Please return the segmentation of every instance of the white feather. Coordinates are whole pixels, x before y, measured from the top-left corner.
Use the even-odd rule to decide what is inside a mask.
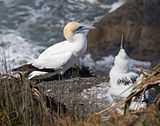
[[[121,97],[126,97],[131,93],[132,89],[133,88],[130,88],[136,80],[137,79],[139,75],[138,74],[131,71],[129,71],[129,58],[128,56],[123,48],[121,48],[118,54],[115,58],[114,64],[109,74],[110,78],[110,83],[111,89],[110,87],[109,92],[113,95],[120,96],[121,94]]]
[[[29,74],[28,79],[32,79],[33,77],[43,75],[47,74],[47,72],[35,71],[33,71],[33,72]]]

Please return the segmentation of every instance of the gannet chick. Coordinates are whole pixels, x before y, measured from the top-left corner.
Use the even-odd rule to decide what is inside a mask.
[[[108,92],[107,97],[109,97],[111,102],[110,103],[114,102],[112,101],[113,97],[111,96],[116,96],[118,97],[125,98],[131,94],[135,86],[136,83],[136,85],[141,82],[138,81],[141,81],[141,76],[136,72],[134,72],[134,69],[130,69],[130,60],[131,60],[127,54],[124,48],[123,47],[123,35],[122,38],[120,50],[115,58],[113,67],[111,69],[109,75],[110,79],[109,84],[110,82],[110,87]],[[130,110],[136,110],[145,109],[147,105],[147,100],[152,98],[149,98],[149,93],[150,92],[146,91],[142,95],[132,101],[129,107]],[[110,98],[109,96],[110,94]]]
[[[56,74],[62,74],[67,70],[76,64],[79,64],[79,58],[86,52],[87,46],[87,34],[89,31],[90,30],[95,28],[92,26],[82,24],[72,21],[74,22],[69,22],[64,28],[64,36],[66,39],[66,40],[53,45],[48,48],[43,52],[40,54],[38,58],[33,61],[33,63],[29,64],[28,64],[30,68],[33,68],[32,72],[30,73],[28,78],[31,79],[37,77],[35,76],[45,75],[48,73],[52,73],[52,76]]]
[[[137,79],[138,78],[138,74],[129,70],[129,57],[126,52],[124,48],[123,47],[123,34],[122,37],[120,49],[118,53],[115,57],[114,62],[114,64],[110,71],[109,76],[110,80],[109,81],[110,86],[106,95],[106,100],[111,104],[115,103],[114,102],[113,96],[115,96],[119,98],[125,98],[131,93],[132,89],[133,88],[130,88],[134,83]],[[114,109],[119,113],[123,112],[118,108]]]
[[[109,92],[113,95],[123,97],[127,97],[131,92],[132,88],[130,88],[134,83],[137,79],[139,76],[138,74],[129,70],[129,57],[126,52],[124,48],[123,47],[123,36],[122,38],[120,50],[118,54],[115,58],[113,67],[111,69],[109,74],[110,80],[110,86],[111,86],[109,90]]]

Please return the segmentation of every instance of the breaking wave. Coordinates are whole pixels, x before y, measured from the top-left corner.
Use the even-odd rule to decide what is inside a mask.
[[[4,32],[0,34],[0,66],[0,70],[1,72],[5,72],[13,68],[25,63],[30,62],[39,55],[39,53],[42,49],[42,47],[33,45],[31,42],[32,41],[27,40],[24,38],[18,33],[14,31],[10,31],[8,30],[6,31],[2,31]]]

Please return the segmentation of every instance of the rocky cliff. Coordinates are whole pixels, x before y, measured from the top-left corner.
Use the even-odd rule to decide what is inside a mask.
[[[111,13],[107,13],[101,20],[101,21],[95,24],[96,28],[96,30],[95,31],[91,31],[89,35],[89,50],[94,56],[98,58],[99,57],[108,55],[112,54],[115,55],[119,49],[120,41],[122,32],[124,33],[125,39],[125,47],[130,56],[137,59],[142,60],[148,60],[153,62],[154,63],[160,61],[160,34],[159,36],[160,30],[160,1],[158,0],[128,0],[126,3],[115,11]]]

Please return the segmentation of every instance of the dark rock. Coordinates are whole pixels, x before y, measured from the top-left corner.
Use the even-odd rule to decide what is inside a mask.
[[[83,97],[82,93],[84,90],[85,89],[89,89],[92,87],[97,86],[101,83],[108,80],[108,78],[104,77],[100,76],[102,77],[98,77],[80,78],[74,78],[66,80],[61,80],[47,81],[49,82],[44,81],[40,83],[37,84],[39,90],[47,97],[48,97],[55,100],[52,100],[57,102],[55,103],[61,103],[62,112],[63,111],[65,111],[70,112],[80,117],[85,117],[88,113],[98,111],[102,109],[109,103],[104,104],[104,102],[103,100],[99,100],[99,101],[95,98],[92,97],[88,99],[88,98]],[[52,103],[51,106],[53,105]],[[63,103],[63,107],[62,105]]]
[[[160,34],[159,36],[160,30],[160,1],[158,0],[128,0],[126,3],[115,11],[111,13],[105,15],[101,20],[101,21],[95,24],[96,28],[96,30],[90,32],[89,37],[89,51],[97,58],[101,57],[102,56],[106,56],[111,54],[115,55],[118,51],[120,46],[120,42],[122,33],[124,31],[126,43],[125,41],[125,47],[130,56],[137,59],[142,60],[152,61],[152,63],[155,63],[160,61]]]

